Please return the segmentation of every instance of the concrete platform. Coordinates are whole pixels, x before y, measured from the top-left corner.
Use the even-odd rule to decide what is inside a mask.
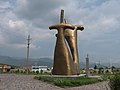
[[[87,75],[85,74],[82,74],[78,75],[41,75],[39,76],[48,77],[53,77],[66,78],[77,78],[82,77]]]

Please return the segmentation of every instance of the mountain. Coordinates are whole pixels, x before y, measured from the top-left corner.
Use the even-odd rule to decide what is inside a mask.
[[[17,66],[22,66],[26,65],[26,58],[17,57],[3,56],[0,55],[0,63],[12,65]],[[50,67],[54,66],[53,65],[53,60],[49,58],[30,58],[29,61],[29,65],[38,65],[45,66],[43,65]],[[80,66],[83,67],[85,67],[85,63],[84,62],[80,62]]]
[[[2,56],[0,54],[0,63],[12,65],[17,66],[22,66],[26,65],[26,58],[18,57],[20,58],[16,57],[4,56]],[[30,58],[29,61],[29,65],[44,65],[50,67],[52,67],[53,60],[49,58]]]
[[[50,67],[54,66],[53,65],[53,60],[49,58],[31,58],[30,61],[30,65],[40,65],[40,66],[44,65]]]
[[[17,66],[22,66],[26,65],[26,58],[19,57],[15,57],[5,56],[0,55],[0,63],[12,65]],[[52,67],[53,65],[53,60],[50,58],[30,58],[29,61],[29,65],[36,65],[45,66]],[[80,61],[80,66],[81,68],[85,68],[86,66],[86,62],[82,61]],[[108,67],[109,65],[109,63],[103,63],[99,66],[102,67]],[[118,67],[120,68],[120,64],[119,66],[120,63],[112,63],[113,66]],[[93,68],[95,65],[95,63],[90,62],[90,68]]]

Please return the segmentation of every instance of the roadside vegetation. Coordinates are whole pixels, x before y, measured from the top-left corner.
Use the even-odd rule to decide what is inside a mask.
[[[118,74],[117,74],[111,77],[110,80],[109,85],[111,89],[112,90],[120,90],[120,73]]]
[[[103,81],[109,81],[109,85],[111,89],[112,90],[120,90],[120,71],[116,70],[114,70],[114,71],[111,75],[110,73],[102,74],[98,74],[96,75],[102,77],[100,78],[95,78],[81,77],[77,78],[79,77],[75,78],[67,78],[63,77],[65,78],[61,77],[63,78],[53,77],[51,76],[51,72],[41,72],[43,71],[39,72],[32,72],[20,71],[19,69],[13,72],[8,72],[4,73],[0,72],[0,74],[15,74],[30,75],[36,75],[35,79],[42,80],[40,81],[46,82],[62,87],[71,87],[85,85],[91,84]],[[47,75],[49,75],[49,77],[44,77]]]
[[[72,78],[67,78],[63,77],[65,78],[52,77],[38,76],[39,77],[35,77],[35,79],[41,80],[41,81],[50,83],[61,87],[71,87],[85,85],[92,84],[98,82],[102,81],[101,80],[97,78],[90,78],[86,77]]]
[[[3,72],[0,74],[15,74],[28,75],[50,75],[52,73],[50,72],[41,72],[43,71],[39,72],[40,71],[33,72],[27,71],[29,72],[25,71],[22,71],[18,69],[17,70],[9,72]]]

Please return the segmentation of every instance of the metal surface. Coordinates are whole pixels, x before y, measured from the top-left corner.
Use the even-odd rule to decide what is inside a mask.
[[[76,26],[75,25],[74,30],[70,29],[66,29],[64,33],[65,37],[66,40],[68,44],[70,49],[73,62],[74,74],[78,75],[77,74],[79,75],[80,73],[80,69],[79,58],[78,53],[77,40],[77,30],[81,30],[81,32],[84,28],[81,26]],[[66,23],[67,23],[66,19],[65,22]]]
[[[58,30],[56,43],[54,54],[54,62],[52,74],[55,75],[75,75],[80,74],[80,68],[78,55],[77,40],[77,30],[81,30],[85,29],[81,26],[73,25],[69,24],[68,25],[64,19],[64,10],[61,10],[60,23],[60,24],[53,25],[48,28],[51,29],[56,29]]]

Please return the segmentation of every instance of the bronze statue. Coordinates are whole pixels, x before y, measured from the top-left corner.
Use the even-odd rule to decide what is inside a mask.
[[[77,40],[77,30],[81,30],[81,32],[84,28],[81,26],[74,25],[68,24],[67,23],[65,19],[64,18],[64,10],[61,10],[61,13],[60,24],[57,24],[49,27],[49,29],[57,29],[58,31],[56,43],[54,55],[54,64],[52,74],[55,75],[75,75],[80,74],[80,70],[79,61],[78,55]],[[68,42],[68,46],[67,44]],[[70,52],[69,50],[70,48]]]
[[[74,65],[75,74],[80,74],[80,69],[79,58],[78,53],[77,40],[77,30],[81,30],[81,32],[84,28],[81,26],[75,26],[74,30],[70,29],[66,29],[64,33],[65,33],[64,36],[65,34],[65,38],[68,43],[68,45],[69,45],[72,56],[73,64],[74,64],[73,67]]]

